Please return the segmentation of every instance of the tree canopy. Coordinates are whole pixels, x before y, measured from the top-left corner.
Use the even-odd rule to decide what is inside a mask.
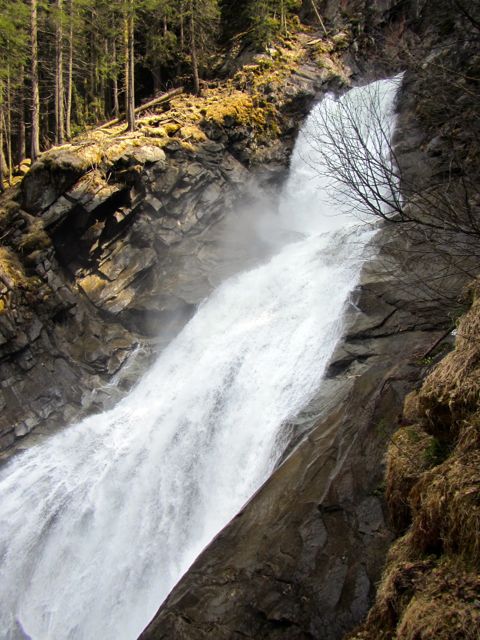
[[[276,35],[287,32],[290,17],[299,9],[300,0],[247,0],[241,3],[228,0],[0,0],[0,178],[11,176],[12,166],[22,162],[28,154],[34,159],[39,152],[55,143],[61,144],[86,127],[125,114],[129,129],[135,128],[134,109],[137,101],[181,85],[200,93],[202,77],[208,77],[218,62],[218,52],[234,36],[240,36],[250,46],[260,50],[268,46]]]

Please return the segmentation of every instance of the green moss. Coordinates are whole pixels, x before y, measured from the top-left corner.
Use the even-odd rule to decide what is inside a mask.
[[[435,466],[441,464],[448,456],[451,451],[451,447],[450,447],[444,442],[439,441],[436,437],[432,437],[428,445],[423,454],[426,465],[427,464],[430,466]]]

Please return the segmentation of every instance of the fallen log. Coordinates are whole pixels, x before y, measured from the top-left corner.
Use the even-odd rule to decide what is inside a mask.
[[[172,98],[185,92],[184,87],[178,87],[159,96],[139,106],[134,110],[134,114],[137,115],[142,112],[151,108],[169,101]],[[98,127],[99,129],[108,128],[115,125],[120,123],[124,120],[125,116],[123,115],[122,117],[116,118],[105,123]]]

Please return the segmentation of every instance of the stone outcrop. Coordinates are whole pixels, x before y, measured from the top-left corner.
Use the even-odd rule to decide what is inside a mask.
[[[459,293],[478,268],[478,234],[473,241],[459,233],[459,229],[446,233],[424,226],[394,223],[382,229],[377,237],[380,255],[367,267],[347,317],[345,339],[334,354],[323,390],[291,427],[295,446],[273,475],[229,525],[212,542],[177,585],[141,636],[141,640],[227,638],[341,639],[365,618],[393,535],[385,521],[383,505],[383,458],[391,435],[400,422],[405,394],[419,383],[430,366],[450,348]],[[478,119],[477,89],[467,83],[461,91],[438,72],[447,61],[453,70],[478,63],[478,38],[464,38],[465,18],[451,13],[451,4],[441,1],[437,3],[371,2],[376,18],[370,25],[359,25],[359,34],[348,53],[361,66],[358,53],[364,45],[374,52],[375,44],[368,40],[367,26],[377,28],[387,19],[394,69],[401,63],[402,29],[414,43],[408,52],[415,60],[404,82],[395,150],[410,204],[422,198],[423,221],[430,222],[438,213],[434,206],[448,201],[446,212],[458,212],[457,201],[423,197],[441,183],[451,185],[459,174],[469,180],[478,173],[478,152],[474,144]],[[364,2],[323,2],[324,9],[331,8],[330,24],[344,24]],[[388,13],[397,12],[398,21],[388,22]],[[371,637],[380,637],[383,627],[376,626]],[[445,33],[452,48],[446,59]],[[470,212],[479,212],[472,196]],[[458,156],[471,158],[459,167]],[[402,585],[396,585],[399,599],[403,599]],[[379,59],[373,59],[369,71],[378,66]]]
[[[379,256],[364,269],[362,281],[352,299],[346,322],[346,338],[334,354],[321,392],[291,426],[293,440],[300,441],[269,480],[193,564],[142,635],[141,640],[175,639],[180,640],[248,638],[338,639],[360,621],[368,610],[392,535],[383,516],[382,461],[388,440],[396,426],[405,394],[422,378],[431,349],[447,339],[453,325],[443,297],[431,291],[419,301],[417,285],[436,270],[422,255],[420,243],[413,251],[408,242],[391,227],[381,230],[377,241],[381,247]],[[457,291],[461,279],[448,285]]]
[[[216,284],[259,256],[258,239],[232,232],[238,202],[246,197],[254,201],[256,192],[268,192],[274,199],[276,187],[283,177],[298,126],[319,90],[339,82],[335,73],[321,74],[306,50],[278,72],[280,78],[264,87],[261,72],[266,63],[262,57],[234,82],[247,83],[245,96],[255,88],[257,102],[264,91],[276,120],[267,124],[248,98],[244,113],[229,94],[242,96],[233,85],[218,104],[210,99],[204,119],[193,127],[168,124],[161,126],[150,117],[139,123],[139,132],[130,137],[121,132],[102,132],[43,154],[26,174],[19,188],[5,194],[0,219],[3,247],[0,257],[0,406],[0,452],[16,443],[22,447],[35,440],[23,438],[34,430],[38,437],[87,413],[110,406],[134,379],[136,375],[192,315],[195,309]],[[248,117],[251,108],[262,130]],[[222,99],[228,102],[223,115]]]

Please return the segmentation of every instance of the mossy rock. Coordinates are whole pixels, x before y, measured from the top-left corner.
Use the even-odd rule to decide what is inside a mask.
[[[23,208],[30,213],[38,213],[44,210],[54,202],[59,196],[70,188],[89,168],[89,163],[77,153],[63,150],[56,150],[45,154],[32,167],[23,180],[21,187]]]
[[[447,553],[461,556],[467,561],[475,565],[480,566],[480,497],[479,473],[480,465],[480,451],[455,452],[441,465],[424,474],[411,493],[411,503],[414,514],[412,530],[412,541],[423,553]]]
[[[431,461],[426,454],[433,440],[432,436],[425,433],[420,425],[414,424],[399,429],[393,436],[387,452],[386,487],[386,498],[389,509],[390,520],[397,533],[403,533],[411,522],[411,511],[409,497],[411,490],[424,472],[431,467]]]
[[[443,441],[452,442],[457,438],[463,420],[476,410],[480,402],[480,343],[478,339],[480,332],[480,300],[479,296],[475,296],[470,309],[458,323],[456,344],[455,349],[444,358],[427,377],[418,395],[418,406],[419,412],[423,418],[426,430],[433,435]]]
[[[478,632],[480,628],[480,577],[478,573],[469,571],[463,566],[454,560],[449,559],[441,563],[432,571],[424,582],[424,587],[415,594],[404,611],[398,628],[396,637],[406,640],[462,640],[478,638]]]

